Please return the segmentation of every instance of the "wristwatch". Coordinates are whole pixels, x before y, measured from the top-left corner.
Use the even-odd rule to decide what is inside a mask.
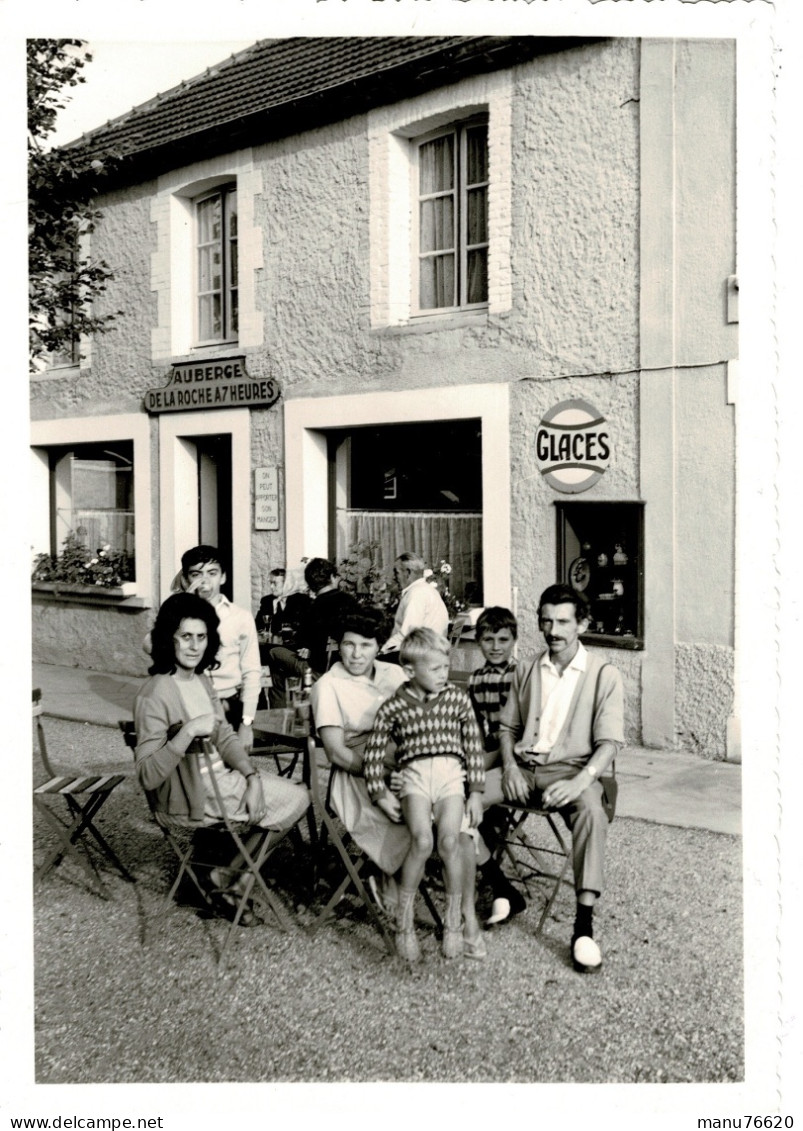
[[[591,776],[592,780],[596,778],[599,772],[596,766],[588,764],[584,767],[589,774]]]
[[[254,719],[248,716],[242,716],[242,724],[248,727],[252,725]]]

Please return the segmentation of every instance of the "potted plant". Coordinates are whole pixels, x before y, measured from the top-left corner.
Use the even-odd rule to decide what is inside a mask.
[[[113,551],[108,544],[100,547],[93,553],[84,543],[77,532],[71,531],[66,537],[60,554],[39,553],[35,558],[32,573],[32,586],[36,590],[61,594],[90,595],[116,597],[125,597],[135,592],[133,555],[118,551]]]

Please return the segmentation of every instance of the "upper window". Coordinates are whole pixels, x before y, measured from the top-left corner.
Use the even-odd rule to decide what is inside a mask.
[[[197,261],[197,339],[199,344],[236,339],[238,332],[238,308],[237,192],[235,186],[228,186],[196,201]]]
[[[418,160],[418,307],[420,311],[464,309],[488,304],[488,133],[487,118],[461,123],[416,141]]]

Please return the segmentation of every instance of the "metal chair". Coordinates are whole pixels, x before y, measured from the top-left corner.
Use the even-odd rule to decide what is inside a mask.
[[[533,880],[546,881],[547,896],[534,933],[539,936],[564,882],[573,888],[573,878],[566,878],[572,863],[570,834],[558,822],[559,813],[555,809],[504,801],[497,807],[504,815],[504,825],[500,832],[500,839],[494,854],[500,864],[502,856],[509,861],[515,876],[531,896]],[[604,792],[604,806],[609,822],[614,819],[618,789],[615,773],[615,762],[599,780]],[[551,832],[550,845],[538,844],[528,833],[526,825],[530,818],[543,819]]]
[[[211,913],[217,912],[213,885],[203,882],[199,873],[209,875],[213,869],[220,869],[244,878],[243,886],[231,891],[236,902],[232,907],[231,923],[218,956],[219,965],[229,942],[251,898],[255,898],[268,908],[282,930],[292,931],[293,923],[279,898],[266,883],[261,871],[286,834],[228,818],[212,766],[213,749],[208,740],[201,740],[199,754],[206,766],[222,818],[214,823],[189,827],[172,819],[158,809],[152,791],[144,790],[152,817],[179,862],[179,868],[165,899],[165,905],[172,901],[185,877],[190,882],[201,899],[203,907]],[[129,749],[136,750],[137,738],[133,721],[121,720],[118,724]],[[250,839],[252,833],[258,836],[257,845],[250,850],[244,838]],[[216,850],[210,854],[208,837],[217,842]],[[227,862],[233,858],[242,860],[241,864]],[[203,844],[197,834],[202,834]]]
[[[50,762],[42,719],[43,712],[41,690],[35,688],[32,693],[32,713],[36,728],[40,756],[47,780],[33,789],[33,802],[35,807],[52,825],[58,836],[59,844],[35,871],[35,879],[41,879],[68,855],[77,860],[105,900],[110,898],[89,848],[94,847],[104,859],[109,861],[126,881],[134,883],[134,878],[123,865],[93,821],[115,788],[125,780],[126,774],[57,774]],[[50,802],[55,798],[63,799],[69,816],[66,821],[58,815]]]
[[[386,948],[391,956],[396,954],[395,942],[377,905],[363,882],[363,874],[369,860],[346,830],[335,812],[330,799],[333,766],[328,765],[322,770],[317,753],[323,751],[312,734],[307,741],[304,765],[304,781],[312,795],[314,811],[320,814],[321,824],[313,846],[313,892],[317,891],[321,858],[327,841],[331,842],[342,868],[339,878],[333,882],[327,903],[309,928],[309,934],[314,934],[351,887],[378,929]],[[424,879],[419,889],[429,912],[437,928],[442,928],[442,919],[432,898],[428,883]],[[322,785],[322,776],[326,772],[326,785]]]

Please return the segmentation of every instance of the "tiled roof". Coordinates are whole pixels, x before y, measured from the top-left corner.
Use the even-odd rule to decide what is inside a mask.
[[[492,70],[549,51],[581,44],[589,40],[528,37],[302,37],[262,40],[199,75],[137,107],[70,144],[93,152],[110,150],[124,156],[121,175],[125,181],[138,173],[147,175],[197,156],[201,145],[205,156],[293,133],[358,113],[380,104],[441,85],[468,74]]]

